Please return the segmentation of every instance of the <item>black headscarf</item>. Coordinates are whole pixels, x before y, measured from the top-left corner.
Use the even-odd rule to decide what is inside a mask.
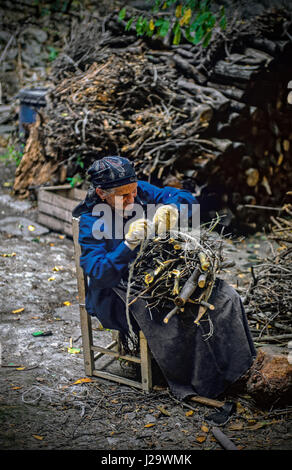
[[[82,202],[73,210],[72,215],[75,217],[79,217],[82,213],[87,211],[92,205],[100,201],[100,199],[95,190],[96,188],[107,189],[125,185],[135,182],[137,182],[137,178],[133,164],[126,158],[118,156],[109,156],[95,161],[88,170],[88,174],[90,178],[91,185],[90,186],[85,200]]]

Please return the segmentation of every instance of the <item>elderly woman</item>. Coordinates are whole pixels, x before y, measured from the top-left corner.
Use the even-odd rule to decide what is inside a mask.
[[[144,181],[138,181],[130,160],[117,156],[103,158],[94,162],[88,171],[91,181],[86,199],[74,209],[73,216],[80,217],[79,228],[79,241],[81,248],[80,263],[88,280],[88,287],[86,297],[86,309],[89,314],[97,317],[105,328],[119,330],[125,339],[129,334],[129,328],[135,332],[141,329],[146,337],[153,356],[160,367],[173,393],[181,398],[198,393],[205,396],[214,397],[223,392],[227,386],[235,381],[249,369],[255,356],[255,352],[240,298],[234,289],[221,280],[217,280],[211,301],[216,307],[216,315],[212,319],[214,326],[214,333],[209,341],[205,341],[206,332],[204,326],[187,328],[182,322],[179,314],[175,316],[166,328],[163,322],[164,312],[158,312],[156,316],[146,315],[147,306],[143,299],[136,301],[130,312],[130,323],[126,308],[126,290],[130,264],[136,257],[140,246],[145,237],[153,232],[162,234],[176,225],[181,215],[181,207],[187,208],[187,219],[191,217],[198,205],[196,198],[190,192],[170,187],[159,188]],[[153,217],[149,219],[147,212],[148,207],[154,207]],[[131,218],[133,208],[137,213],[136,219]]]

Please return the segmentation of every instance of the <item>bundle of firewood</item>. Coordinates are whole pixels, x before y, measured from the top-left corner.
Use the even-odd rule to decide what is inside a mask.
[[[85,179],[85,170],[93,160],[111,154],[120,154],[135,162],[138,177],[160,185],[172,185],[190,190],[200,196],[201,208],[213,218],[215,211],[228,208],[239,223],[262,225],[271,214],[268,210],[259,207],[280,206],[292,176],[291,144],[292,134],[291,128],[292,112],[286,98],[290,71],[288,60],[292,47],[291,12],[268,13],[262,18],[246,24],[231,21],[224,36],[216,31],[207,50],[184,41],[178,46],[171,45],[170,35],[162,41],[137,37],[133,30],[125,31],[123,22],[118,21],[117,12],[101,20],[79,26],[52,68],[52,87],[48,95],[48,103],[40,135],[42,151],[40,160],[57,164],[54,183],[62,183],[78,174]],[[27,194],[29,188],[21,168],[28,168],[29,153],[24,153],[23,162],[17,170],[15,188],[18,194]]]
[[[131,267],[128,282],[128,308],[139,299],[145,299],[150,316],[154,316],[158,313],[165,312],[164,323],[168,323],[175,314],[183,314],[186,307],[191,304],[197,305],[198,309],[193,319],[194,323],[198,325],[207,311],[215,308],[210,299],[217,275],[224,269],[232,265],[234,261],[226,259],[223,253],[224,240],[219,236],[213,236],[212,232],[219,221],[212,221],[208,229],[202,228],[200,235],[191,231],[183,231],[167,233],[164,237],[157,236],[149,239],[144,242],[136,259]]]

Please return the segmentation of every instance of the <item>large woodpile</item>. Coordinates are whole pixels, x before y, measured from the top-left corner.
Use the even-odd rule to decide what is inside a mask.
[[[105,18],[78,25],[63,52],[54,63],[51,76],[52,83],[43,123],[39,123],[41,140],[39,166],[34,160],[31,166],[37,174],[45,162],[53,170],[54,179],[49,172],[50,183],[62,183],[78,173],[84,178],[86,169],[93,160],[111,154],[119,154],[134,160],[139,178],[161,185],[172,185],[185,188],[199,195],[203,214],[213,217],[215,211],[228,212],[227,222],[232,220],[242,226],[261,227],[272,213],[258,206],[280,207],[289,201],[285,193],[291,189],[292,173],[292,110],[287,101],[287,85],[292,76],[292,8],[291,11],[273,10],[245,22],[236,17],[230,18],[226,32],[215,31],[208,49],[184,41],[178,46],[172,46],[171,35],[159,41],[148,38],[138,38],[133,30],[125,32],[125,22],[119,22],[117,12]],[[29,165],[30,156],[28,148],[16,173],[14,190],[17,195],[24,197],[39,183],[32,180]]]

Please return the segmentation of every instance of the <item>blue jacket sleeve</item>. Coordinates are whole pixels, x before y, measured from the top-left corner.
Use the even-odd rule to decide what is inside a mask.
[[[81,249],[80,265],[83,269],[85,275],[94,278],[95,284],[96,287],[102,289],[108,287],[113,287],[117,285],[121,279],[123,274],[127,272],[129,262],[133,259],[135,250],[130,250],[122,240],[113,251],[109,251],[107,247],[107,243],[105,239],[97,240],[92,235],[92,224],[89,218],[81,215],[79,225],[79,242]]]
[[[194,204],[198,204],[197,199],[188,191],[179,189],[172,187],[166,186],[163,188],[159,188],[145,181],[138,181],[138,188],[142,198],[148,203],[163,204],[171,204],[175,205],[179,209],[181,204],[188,204],[188,212],[189,218],[192,214],[192,209]]]

